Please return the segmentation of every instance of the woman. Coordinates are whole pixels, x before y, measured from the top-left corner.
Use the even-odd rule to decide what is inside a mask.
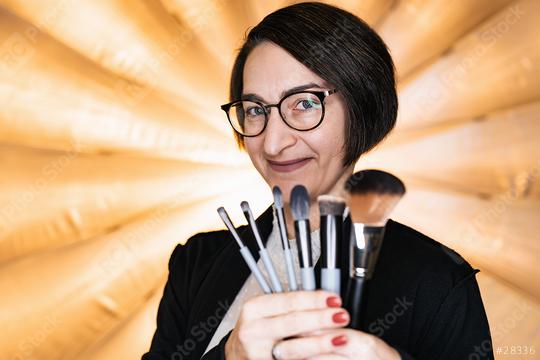
[[[142,359],[272,359],[443,359],[492,358],[489,329],[473,269],[449,249],[406,226],[390,220],[367,302],[365,332],[345,328],[350,320],[340,297],[324,291],[301,291],[261,296],[230,235],[224,231],[195,234],[186,244],[175,249],[169,263],[169,276],[158,311],[157,328],[150,350]],[[310,220],[313,232],[312,237],[317,239],[319,216],[315,198],[322,194],[340,194],[359,157],[380,142],[394,127],[397,109],[393,62],[384,43],[370,27],[352,14],[332,6],[319,3],[301,3],[281,9],[269,15],[250,31],[236,59],[231,78],[230,103],[223,106],[241,147],[245,148],[255,167],[270,187],[279,186],[286,202],[294,185],[302,184],[308,189],[311,199]],[[276,249],[276,226],[271,206],[256,221],[275,263],[281,261]],[[244,226],[239,231],[253,254],[257,253],[253,236]],[[294,234],[292,217],[285,203],[288,233]]]

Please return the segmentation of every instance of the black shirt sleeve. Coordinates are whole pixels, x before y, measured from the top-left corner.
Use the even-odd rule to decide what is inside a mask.
[[[142,356],[142,360],[165,360],[174,359],[175,353],[182,351],[182,342],[186,331],[185,327],[187,323],[187,310],[185,306],[187,304],[186,293],[177,293],[177,285],[181,285],[185,290],[189,276],[185,269],[178,271],[182,265],[185,252],[182,246],[178,245],[173,252],[169,261],[169,274],[159,306],[157,317],[157,328],[154,334],[151,345],[150,350]],[[185,273],[185,276],[180,275]]]
[[[190,326],[190,314],[193,308],[193,299],[210,269],[215,257],[227,242],[220,242],[218,236],[209,236],[204,233],[199,233],[189,238],[185,245],[178,245],[174,250],[170,258],[168,265],[169,272],[157,313],[157,327],[153,337],[149,351],[142,356],[142,360],[167,360],[200,358],[198,354],[204,344],[200,343],[200,337],[201,329],[195,326]],[[225,339],[219,345],[216,350],[208,353],[204,358],[208,360],[217,359],[223,359]]]

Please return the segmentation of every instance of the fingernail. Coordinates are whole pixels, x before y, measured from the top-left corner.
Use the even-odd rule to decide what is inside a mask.
[[[332,316],[333,323],[346,323],[348,320],[348,315],[345,311],[341,311],[336,313]]]
[[[345,335],[335,336],[332,340],[331,339],[332,345],[337,346],[342,346],[346,344],[348,340],[346,336]]]
[[[331,296],[327,298],[326,303],[328,307],[340,307],[341,305],[341,300],[339,297],[335,296]]]

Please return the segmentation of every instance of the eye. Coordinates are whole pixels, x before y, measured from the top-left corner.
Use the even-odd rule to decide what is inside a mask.
[[[320,109],[321,105],[318,99],[310,98],[305,98],[297,101],[295,108],[297,110],[303,110]]]
[[[248,106],[245,111],[247,115],[251,117],[264,116],[265,113],[262,107],[258,106]]]

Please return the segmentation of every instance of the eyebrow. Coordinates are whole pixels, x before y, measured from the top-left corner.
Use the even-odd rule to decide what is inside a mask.
[[[295,92],[309,89],[314,88],[322,88],[321,86],[315,83],[309,83],[307,84],[301,85],[282,91],[280,95],[280,98],[286,97],[288,95]],[[254,93],[249,93],[247,94],[242,94],[241,96],[241,100],[252,100],[259,101],[264,103],[268,103],[268,102],[258,95]]]

